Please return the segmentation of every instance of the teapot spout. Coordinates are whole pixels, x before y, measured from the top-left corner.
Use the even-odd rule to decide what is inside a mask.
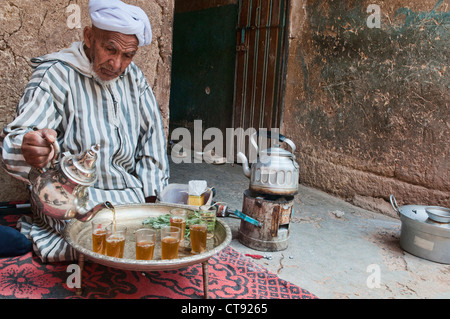
[[[106,202],[98,204],[89,211],[78,211],[74,214],[76,215],[73,217],[82,222],[87,222],[91,220],[97,213],[104,209],[111,209],[112,205],[110,202],[106,201]]]
[[[250,178],[251,172],[250,167],[249,169],[248,161],[246,157],[242,152],[238,152],[237,156],[242,163],[243,172],[246,177],[249,178]]]

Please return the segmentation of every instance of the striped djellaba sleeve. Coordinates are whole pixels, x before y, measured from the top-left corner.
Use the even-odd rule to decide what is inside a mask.
[[[124,73],[116,81],[106,84],[99,83],[91,76],[86,76],[67,64],[57,61],[48,61],[39,65],[33,75],[17,108],[17,115],[14,121],[5,127],[0,136],[0,144],[4,166],[8,173],[28,183],[28,174],[31,169],[22,156],[21,147],[23,136],[32,129],[52,128],[58,132],[57,138],[62,152],[69,152],[73,154],[79,154],[91,148],[95,144],[100,144],[101,149],[97,163],[98,179],[92,187],[101,191],[122,191],[129,190],[133,193],[140,193],[139,198],[147,197],[161,192],[168,183],[169,169],[163,125],[158,105],[151,89],[142,72],[134,63],[130,64]]]
[[[57,129],[61,121],[61,115],[63,111],[65,96],[67,91],[67,87],[62,77],[64,65],[59,64],[59,67],[52,67],[55,62],[43,64],[35,70],[16,109],[16,116],[15,120],[4,128],[0,135],[0,146],[3,162],[3,166],[9,174],[29,184],[30,182],[28,177],[31,167],[26,163],[21,150],[22,141],[25,134],[34,129],[50,128]]]

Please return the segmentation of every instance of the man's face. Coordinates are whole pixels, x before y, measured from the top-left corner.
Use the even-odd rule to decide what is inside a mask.
[[[86,27],[84,31],[84,38],[87,50],[86,53],[93,66],[93,70],[101,80],[106,81],[113,80],[123,73],[126,68],[131,62],[138,49],[138,41],[135,35],[127,35],[117,32],[107,31],[99,29],[95,27]]]

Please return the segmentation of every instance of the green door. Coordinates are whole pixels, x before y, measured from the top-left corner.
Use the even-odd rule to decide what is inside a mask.
[[[238,3],[186,12],[176,12],[174,16],[172,73],[170,103],[170,132],[179,127],[185,127],[189,129],[193,138],[194,120],[201,120],[203,131],[211,127],[220,128],[225,137],[225,129],[232,126],[235,61],[236,53],[235,36],[239,8]]]

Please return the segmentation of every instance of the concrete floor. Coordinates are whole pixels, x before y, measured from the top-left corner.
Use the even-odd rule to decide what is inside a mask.
[[[231,227],[233,238],[230,246],[243,254],[259,254],[268,257],[254,261],[280,277],[309,291],[320,298],[334,299],[383,298],[450,298],[450,265],[440,264],[416,257],[402,250],[399,245],[400,229],[401,223],[399,219],[362,209],[315,189],[300,185],[294,204],[294,214],[291,220],[289,243],[287,250],[273,252],[264,252],[251,249],[241,244],[237,238],[241,219],[230,217],[221,218]],[[243,175],[241,166],[228,164],[220,165],[189,163],[176,164],[172,163],[170,183],[182,183],[187,184],[189,180],[206,180],[209,186],[215,187],[216,191],[215,201],[228,203],[229,208],[241,210],[244,190],[249,187],[249,180]]]

